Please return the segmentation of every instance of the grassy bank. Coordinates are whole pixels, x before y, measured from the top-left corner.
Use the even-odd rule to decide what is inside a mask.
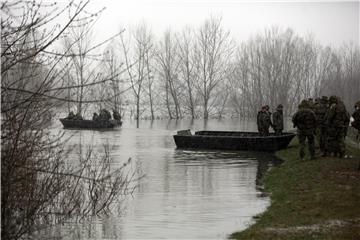
[[[268,172],[264,179],[264,184],[265,190],[271,194],[271,206],[262,214],[256,217],[256,223],[244,231],[232,234],[229,238],[240,239],[331,239],[337,240],[344,239],[360,239],[360,171],[356,171],[360,160],[360,150],[350,146],[355,144],[347,144],[347,154],[351,155],[351,158],[341,159],[333,157],[319,158],[312,160],[300,161],[298,155],[298,142],[295,138],[288,149],[277,152],[277,156],[284,160],[284,163]]]

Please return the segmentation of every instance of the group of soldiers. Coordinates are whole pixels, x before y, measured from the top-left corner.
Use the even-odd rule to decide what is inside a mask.
[[[106,109],[101,109],[98,115],[95,111],[93,114],[92,120],[97,121],[109,121],[111,118],[111,113]],[[121,121],[121,116],[118,111],[117,111],[113,109],[113,119],[116,120]]]
[[[315,158],[315,135],[319,146],[322,156],[327,156],[331,155],[341,157],[341,158],[345,156],[345,139],[350,121],[350,116],[342,100],[336,96],[323,96],[320,98],[316,98],[315,101],[311,98],[302,100],[298,107],[298,111],[293,116],[292,121],[295,128],[297,128],[297,133],[300,145],[300,150],[299,154],[301,159],[304,159],[305,153],[306,139],[308,143],[308,147],[311,159]],[[277,106],[276,111],[272,114],[268,105],[263,106],[257,115],[257,122],[259,134],[262,136],[268,136],[270,127],[274,128],[275,135],[281,135],[284,128],[283,117],[283,107],[281,104]],[[350,124],[360,132],[360,101],[355,103],[355,111],[352,115],[354,121]]]
[[[327,156],[331,155],[343,158],[345,155],[345,139],[350,121],[350,116],[342,100],[338,96],[323,97],[314,99],[315,101],[311,98],[301,101],[298,111],[294,115],[292,119],[295,128],[296,126],[300,145],[300,151],[299,153],[302,160],[305,156],[305,143],[307,139],[311,159],[315,158],[315,136],[316,136],[322,156]],[[352,123],[353,126],[360,122],[360,101],[355,104],[355,111],[353,115],[354,120]]]
[[[97,121],[109,121],[111,118],[111,113],[106,109],[101,109],[99,113],[99,114],[95,112],[93,114],[92,120]],[[83,117],[78,113],[76,114],[72,111],[71,110],[66,118],[66,119],[73,120],[83,120]],[[117,111],[113,109],[113,119],[116,120],[121,121],[121,116],[118,111]]]
[[[268,105],[263,106],[257,115],[257,124],[260,135],[265,136],[269,135],[269,130],[271,126],[273,128],[276,135],[281,135],[282,132],[284,128],[283,117],[283,105],[279,104],[276,109],[276,110],[273,114],[269,111],[270,109]]]

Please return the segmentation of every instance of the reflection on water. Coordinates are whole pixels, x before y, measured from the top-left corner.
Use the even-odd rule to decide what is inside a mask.
[[[68,135],[74,135],[68,144],[74,146],[80,143],[85,144],[91,144],[100,152],[104,143],[109,143],[114,167],[130,157],[141,166],[141,170],[145,177],[141,181],[134,195],[126,198],[122,205],[121,211],[113,211],[111,216],[96,217],[90,222],[75,225],[70,224],[60,228],[64,239],[150,239],[169,238],[173,239],[224,238],[232,232],[243,229],[251,223],[253,216],[263,211],[268,205],[269,199],[263,196],[256,186],[256,176],[261,177],[268,167],[270,162],[275,159],[272,155],[263,153],[216,151],[193,151],[176,149],[172,136],[179,129],[203,130],[247,130],[254,131],[256,127],[253,121],[243,121],[238,120],[210,120],[205,124],[203,120],[159,121],[144,121],[140,123],[140,128],[136,128],[136,122],[125,122],[122,128],[111,131],[86,131],[65,130]],[[55,130],[62,126],[54,125]]]

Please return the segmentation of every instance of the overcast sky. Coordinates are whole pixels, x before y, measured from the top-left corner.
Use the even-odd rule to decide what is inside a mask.
[[[270,26],[276,25],[282,28],[291,27],[297,33],[304,36],[310,33],[314,35],[315,39],[324,45],[328,45],[336,47],[340,46],[344,41],[359,44],[359,1],[348,2],[340,1],[310,1],[306,2],[302,1],[298,2],[282,1],[260,1],[254,2],[238,0],[161,0],[133,0],[129,1],[113,0],[102,1],[98,0],[93,0],[91,4],[91,9],[99,9],[105,6],[106,9],[101,16],[95,29],[95,32],[103,37],[109,36],[119,30],[121,26],[133,26],[142,21],[148,23],[155,35],[159,36],[169,27],[175,30],[180,30],[186,25],[197,27],[207,18],[212,15],[217,16],[222,16],[224,28],[230,30],[232,37],[238,41],[245,41],[250,37]]]

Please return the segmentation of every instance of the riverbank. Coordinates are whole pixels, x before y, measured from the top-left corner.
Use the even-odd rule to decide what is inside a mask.
[[[314,160],[308,160],[300,161],[298,155],[299,146],[296,137],[291,143],[288,149],[277,152],[276,155],[284,161],[281,165],[270,170],[264,178],[264,189],[271,194],[271,206],[263,213],[255,217],[256,223],[242,232],[233,233],[229,238],[236,239],[250,239],[254,240],[275,239],[284,239],[288,240],[295,239],[360,239],[360,173],[357,169],[360,162],[360,150],[351,140],[347,139],[347,153],[351,157],[343,159],[332,157],[320,157]]]

